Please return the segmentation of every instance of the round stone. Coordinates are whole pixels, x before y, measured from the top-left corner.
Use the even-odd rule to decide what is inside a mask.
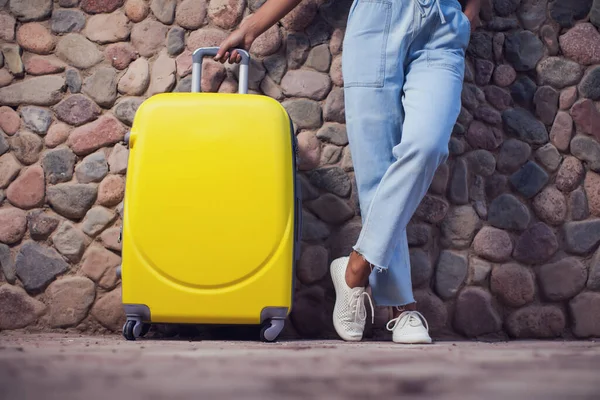
[[[499,297],[503,303],[511,307],[520,307],[532,302],[534,298],[535,290],[535,285],[532,273],[527,269],[517,264],[507,264],[495,267],[493,267],[490,280],[490,286],[492,293]]]
[[[241,19],[246,5],[244,0],[211,0],[211,1],[208,7],[208,18],[217,26],[224,29],[231,29],[237,25]]]
[[[533,207],[537,216],[543,221],[551,225],[560,225],[565,221],[567,214],[567,203],[565,195],[554,186],[548,186],[539,193],[533,200]]]
[[[51,14],[53,6],[53,0],[11,0],[7,8],[11,10],[10,11],[19,21],[28,22],[26,21],[41,20],[46,18]],[[5,0],[2,4],[6,4]]]
[[[42,167],[36,165],[27,169],[9,186],[6,192],[6,196],[10,203],[15,206],[27,210],[44,205],[45,187],[44,172]]]
[[[290,99],[283,102],[282,104],[290,116],[294,124],[297,129],[318,129],[322,124],[322,110],[318,102],[307,99]]]
[[[310,182],[316,187],[341,197],[346,198],[350,195],[352,187],[351,181],[349,177],[342,168],[336,167],[329,167],[325,168],[317,169],[311,172],[310,177]]]
[[[582,65],[590,65],[600,63],[600,34],[596,28],[590,23],[581,23],[576,25],[559,38],[560,47],[564,55]]]
[[[600,174],[595,173],[589,170],[586,174],[584,182],[584,186],[587,197],[589,208],[590,213],[595,216],[600,217]]]
[[[321,154],[320,142],[314,132],[304,131],[297,136],[299,157],[299,169],[304,170],[310,170],[318,167]]]
[[[343,82],[342,67],[341,63],[342,63],[342,56],[338,56],[334,58],[331,64],[330,73],[331,79],[335,86],[343,87]]]
[[[82,69],[87,69],[101,62],[104,58],[102,52],[98,50],[95,44],[91,42],[82,35],[75,33],[69,33],[61,38],[58,43],[56,49],[56,55],[74,67]]]
[[[21,25],[17,31],[16,37],[18,42],[24,49],[37,54],[50,54],[55,46],[55,40],[51,33],[40,23],[33,22]]]
[[[105,146],[114,144],[122,140],[125,134],[125,128],[116,118],[109,114],[105,114],[95,121],[84,125],[74,129],[68,139],[68,144],[77,155],[85,155]]]
[[[575,87],[570,87],[563,90],[560,95],[559,100],[559,108],[562,110],[568,110],[574,104],[577,99],[578,95],[577,88]]]
[[[100,182],[108,173],[108,165],[103,151],[99,151],[86,157],[79,163],[75,169],[75,174],[78,182],[84,184],[82,183]]]
[[[254,41],[250,49],[251,53],[255,54],[259,56],[268,56],[274,53],[281,47],[282,39],[281,33],[277,25],[273,25],[272,27],[268,29]]]
[[[166,54],[162,54],[153,62],[150,83],[148,89],[148,95],[151,96],[155,94],[168,92],[172,90],[175,84],[175,77],[176,67],[175,60],[171,58]]]
[[[410,257],[411,279],[413,287],[420,287],[425,285],[429,286],[430,280],[433,273],[433,267],[431,259],[429,255],[425,250],[419,248],[410,249]]]
[[[169,31],[167,35],[167,51],[169,55],[174,56],[180,54],[184,50],[185,46],[185,30],[181,28],[177,27],[172,27]]]
[[[107,67],[99,67],[92,75],[85,80],[82,88],[83,92],[93,99],[97,104],[103,107],[108,108],[112,107],[117,97],[117,73],[113,68]]]
[[[481,225],[478,214],[475,211],[471,205],[464,205],[453,208],[449,211],[441,226],[442,234],[442,241],[455,248],[464,248],[469,247],[477,230]]]
[[[45,241],[55,230],[58,226],[59,222],[59,219],[53,215],[42,210],[35,210],[30,212],[27,216],[28,224],[28,228],[32,239],[39,241]]]
[[[91,209],[87,212],[85,217],[82,223],[81,228],[84,233],[90,237],[95,237],[111,224],[115,220],[116,216],[114,212],[103,207],[96,206]]]
[[[416,217],[430,223],[434,224],[443,221],[446,216],[448,212],[449,206],[448,202],[442,198],[435,196],[429,195],[425,195],[423,199],[419,205],[415,213]]]
[[[531,147],[526,143],[516,139],[508,139],[503,143],[498,156],[497,167],[500,172],[508,173],[512,173],[519,169],[529,158],[531,154]]]
[[[84,33],[88,39],[101,44],[117,42],[127,40],[130,34],[130,28],[128,18],[121,12],[115,12],[110,14],[98,14],[90,17],[87,21]]]
[[[6,153],[0,157],[0,188],[6,188],[19,173],[21,167],[19,163],[11,153]]]
[[[519,8],[517,14],[524,28],[531,31],[537,31],[545,21],[546,17],[548,0],[522,0]]]
[[[283,77],[281,85],[283,91],[286,96],[301,97],[305,97],[314,100],[323,100],[327,95],[331,88],[331,81],[328,75],[318,72],[307,70],[293,70],[287,72],[285,76]]]
[[[35,75],[43,75],[59,73],[64,71],[66,67],[64,63],[54,56],[41,56],[33,55],[25,60],[25,69],[28,74]]]
[[[553,172],[557,170],[563,158],[554,145],[549,143],[539,148],[535,153],[536,160],[540,162],[547,170]]]
[[[526,198],[531,198],[537,194],[545,186],[549,179],[548,174],[538,165],[534,161],[529,161],[510,177],[509,180],[512,186],[522,195]]]
[[[502,111],[510,108],[513,104],[513,100],[510,94],[505,90],[497,86],[487,86],[484,90],[485,96],[487,101],[493,106],[497,109]]]
[[[58,149],[46,152],[43,157],[41,163],[44,170],[47,181],[52,184],[69,181],[72,177],[75,163],[77,158],[71,150],[67,148],[60,148]]]
[[[600,309],[600,293],[585,292],[580,294],[569,302],[569,309],[570,313],[573,317],[573,332],[577,338],[583,338],[600,337],[600,324],[597,317]]]
[[[23,164],[30,165],[38,161],[41,152],[43,148],[43,140],[37,135],[27,131],[20,131],[12,138],[11,147],[16,158]]]
[[[43,303],[28,296],[25,290],[17,286],[7,284],[0,286],[0,310],[3,310],[0,314],[0,330],[9,330],[25,328],[35,322],[44,312],[46,307]]]
[[[510,194],[501,194],[492,201],[489,210],[488,219],[489,223],[499,229],[512,230],[524,230],[529,224],[530,218],[530,214],[526,206],[522,203],[514,196]]]
[[[186,29],[195,30],[203,25],[207,12],[206,2],[193,0],[185,0],[177,6],[176,15],[176,21],[178,25]]]
[[[582,19],[589,13],[592,4],[592,0],[574,0],[567,2],[552,2],[549,8],[550,16],[564,28],[569,28],[573,25],[575,21]]]
[[[51,30],[55,33],[61,33],[80,32],[84,27],[86,22],[86,18],[84,13],[78,10],[56,9],[52,12],[51,25]]]
[[[538,274],[541,288],[546,298],[551,301],[561,301],[570,299],[579,293],[585,286],[588,276],[588,272],[585,266],[581,262],[574,258],[566,258],[554,263],[545,265],[541,267]]]
[[[119,175],[109,175],[103,179],[99,186],[98,191],[98,204],[108,207],[112,207],[117,205],[122,201],[124,197],[125,187],[125,179]]]
[[[584,176],[585,171],[582,163],[576,158],[572,156],[567,156],[562,163],[556,177],[556,187],[563,192],[568,193],[574,190],[581,182]]]
[[[537,117],[546,125],[552,125],[558,110],[559,92],[549,86],[544,86],[537,89],[533,100]]]
[[[534,33],[527,31],[520,31],[520,32],[513,34],[507,36],[505,42],[505,57],[517,71],[527,71],[535,68],[538,62],[544,54],[544,45]]]
[[[121,330],[126,319],[122,304],[122,296],[121,289],[119,286],[96,301],[91,310],[90,314],[107,329],[117,332]]]
[[[75,94],[66,98],[56,105],[54,109],[58,118],[59,119],[71,125],[79,126],[97,119],[101,112],[101,110],[92,100],[85,96],[80,94]]]
[[[469,170],[475,174],[480,175],[485,177],[489,176],[493,174],[496,168],[496,160],[492,153],[488,151],[483,149],[471,151],[464,156],[468,162]]]
[[[57,250],[70,261],[78,264],[85,249],[85,238],[82,232],[77,228],[68,222],[63,222],[59,228],[56,231],[52,237],[52,243]]]
[[[299,280],[303,283],[308,285],[319,281],[328,273],[328,259],[329,255],[327,249],[321,246],[315,245],[310,245],[303,248],[298,265],[297,275]]]
[[[558,242],[553,230],[543,222],[539,222],[534,224],[522,233],[518,239],[515,246],[513,256],[517,261],[528,264],[538,264],[546,261],[555,254],[558,249]]]
[[[92,281],[84,277],[67,277],[51,283],[45,293],[49,306],[49,323],[52,328],[63,328],[79,324],[86,316],[95,298],[95,286]]]
[[[594,67],[587,72],[580,83],[578,88],[579,92],[583,97],[588,98],[595,101],[600,100],[600,67]]]
[[[457,330],[468,337],[475,337],[500,331],[502,327],[502,321],[494,307],[492,297],[488,291],[478,287],[467,287],[459,294],[456,304],[456,311],[454,315],[454,325]]]
[[[486,226],[479,231],[475,237],[473,244],[473,246],[475,253],[484,258],[496,262],[503,262],[508,260],[512,254],[513,246],[510,236],[507,232],[493,227]]]
[[[110,13],[114,11],[123,5],[124,0],[81,0],[80,6],[85,12],[89,14],[104,13]]]
[[[48,201],[55,211],[59,214],[67,218],[74,219],[80,219],[84,217],[86,212],[91,208],[97,197],[97,189],[94,185],[84,184],[65,183],[51,186],[47,190]]]
[[[33,106],[26,106],[21,108],[21,116],[23,120],[25,127],[30,130],[41,135],[45,135],[52,121],[53,116],[51,111],[47,109],[39,107]]]
[[[506,87],[511,85],[515,81],[516,77],[516,72],[513,67],[507,64],[503,64],[498,66],[497,66],[493,74],[493,80],[495,85],[502,87]]]
[[[436,291],[440,296],[442,298],[447,300],[456,296],[461,287],[463,286],[468,274],[468,264],[467,257],[463,254],[449,250],[443,250],[439,257],[436,269],[435,282]]]
[[[487,85],[490,81],[492,77],[494,70],[494,63],[490,61],[486,60],[476,59],[475,62],[475,81],[478,85],[483,86]]]
[[[511,336],[519,339],[536,338],[551,338],[560,336],[564,331],[566,324],[566,319],[564,313],[559,307],[550,305],[533,305],[517,310],[508,317],[506,322],[507,330]]]
[[[140,55],[146,57],[151,57],[157,53],[164,45],[166,37],[169,28],[159,22],[148,19],[135,25],[131,32],[131,43],[137,50]]]
[[[540,62],[537,66],[536,70],[538,75],[538,80],[541,85],[549,85],[557,89],[560,89],[577,84],[581,80],[584,71],[582,66],[573,61],[558,57],[548,57]]]
[[[512,109],[509,109],[501,113],[505,128],[509,133],[530,144],[541,145],[548,142],[548,133],[543,123],[538,120],[526,110],[522,108],[516,108]]]
[[[502,142],[502,133],[479,121],[473,121],[470,126],[466,134],[466,138],[468,142],[472,147],[488,150],[495,150]]]
[[[161,22],[168,25],[172,24],[174,20],[175,16],[176,0],[151,0],[150,7],[155,17]]]
[[[219,29],[213,28],[203,28],[190,33],[187,42],[187,49],[192,52],[201,47],[208,47],[219,46],[227,37],[227,33]]]
[[[317,4],[314,2],[302,2],[296,7],[281,20],[282,24],[287,30],[296,32],[301,31],[308,27],[317,14],[318,8]]]
[[[552,128],[550,132],[550,139],[553,145],[558,149],[564,152],[568,150],[569,146],[573,133],[573,121],[571,117],[568,112],[560,111],[557,115],[554,121]]]
[[[570,193],[569,202],[569,207],[571,219],[575,221],[579,221],[587,219],[589,216],[589,211],[588,206],[587,197],[583,188],[579,188]]]
[[[481,31],[476,31],[472,33],[467,51],[467,53],[473,57],[489,60],[491,61],[493,56],[493,45],[492,43],[493,37],[492,33]]]
[[[111,65],[115,68],[119,70],[123,70],[129,66],[131,62],[137,58],[137,54],[133,46],[128,43],[115,43],[107,46],[104,52],[106,59],[110,61]]]
[[[149,12],[149,2],[145,0],[127,0],[125,4],[125,8],[124,9],[125,13],[129,19],[133,22],[140,22],[145,19]],[[201,2],[195,2],[198,3],[203,3]]]
[[[17,208],[10,207],[8,208],[4,208],[0,209],[0,242],[11,245],[19,242],[26,232],[27,224],[26,216],[25,212]]]
[[[8,135],[14,135],[19,129],[21,124],[21,120],[19,114],[11,108],[3,105],[0,109],[0,128]]]
[[[294,299],[295,308],[292,312],[290,317],[293,325],[301,336],[305,338],[312,338],[319,337],[326,328],[325,301],[323,289],[317,286],[313,286],[299,292]]]

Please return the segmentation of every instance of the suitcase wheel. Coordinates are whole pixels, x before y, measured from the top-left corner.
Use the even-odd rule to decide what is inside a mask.
[[[285,324],[285,320],[281,319],[270,319],[265,322],[262,328],[260,334],[261,340],[267,342],[274,342],[277,338],[283,329]]]
[[[136,319],[128,319],[123,327],[123,336],[128,340],[134,341],[136,338],[145,336],[148,332],[151,325],[147,323],[143,323]]]

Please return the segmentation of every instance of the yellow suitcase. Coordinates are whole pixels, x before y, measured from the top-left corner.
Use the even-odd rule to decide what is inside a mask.
[[[289,116],[280,103],[266,96],[247,94],[249,54],[239,49],[242,58],[239,74],[239,94],[200,93],[202,57],[216,54],[217,48],[200,48],[193,53],[192,93],[168,93],[155,95],[143,102],[137,111],[126,141],[130,149],[124,206],[122,238],[122,300],[127,319],[123,329],[123,336],[130,341],[145,334],[150,323],[205,324],[262,324],[261,338],[266,341],[274,341],[283,328],[285,320],[291,310],[295,264],[299,252],[301,203],[296,171],[296,143]]]

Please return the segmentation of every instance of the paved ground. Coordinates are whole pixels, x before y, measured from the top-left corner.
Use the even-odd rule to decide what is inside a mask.
[[[386,342],[371,342],[352,344],[335,341],[294,341],[277,343],[157,340],[125,341],[118,336],[102,337],[51,334],[35,335],[0,333],[0,399],[38,400],[155,399],[309,399],[386,399],[390,397],[440,399],[528,399],[600,399],[600,342],[514,342],[504,343],[440,342],[430,346],[401,346]]]

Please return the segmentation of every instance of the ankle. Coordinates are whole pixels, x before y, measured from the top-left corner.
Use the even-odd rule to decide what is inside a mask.
[[[350,256],[350,259],[346,271],[345,277],[346,283],[350,288],[361,287],[366,287],[368,283],[370,272],[371,274],[371,265],[357,252],[353,251]]]
[[[415,302],[401,306],[395,307],[393,307],[393,318],[396,318],[400,316],[403,312],[408,311],[417,311],[416,302]]]

